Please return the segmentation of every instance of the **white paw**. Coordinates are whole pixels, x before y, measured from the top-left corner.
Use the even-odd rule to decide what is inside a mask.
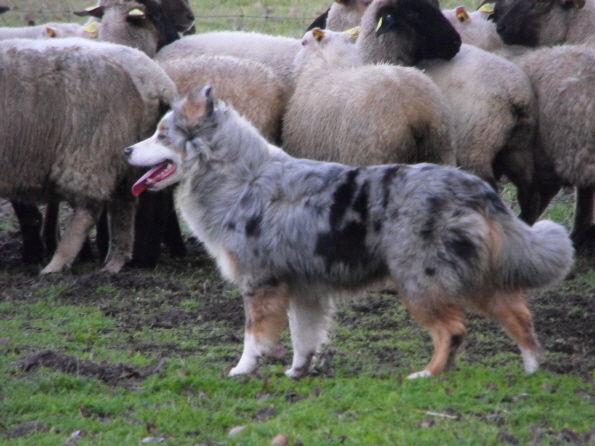
[[[424,378],[431,377],[433,376],[431,372],[429,370],[425,369],[425,370],[418,372],[413,373],[408,376],[407,379],[411,379]]]
[[[528,374],[532,374],[538,370],[541,360],[542,360],[541,355],[531,350],[520,347],[522,355],[525,372]]]
[[[245,368],[243,367],[237,366],[235,367],[234,367],[229,371],[228,376],[236,376],[249,373],[252,371]]]
[[[296,379],[301,378],[304,374],[304,372],[303,368],[292,368],[285,371],[285,374],[287,377]]]

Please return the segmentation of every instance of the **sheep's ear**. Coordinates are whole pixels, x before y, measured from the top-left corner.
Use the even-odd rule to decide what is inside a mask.
[[[85,10],[81,11],[74,11],[74,14],[78,16],[84,17],[85,16],[91,16],[100,19],[103,17],[104,13],[105,12],[103,7],[101,6],[97,6],[93,7],[87,8]]]
[[[98,34],[98,29],[99,23],[94,21],[93,21],[83,28],[83,32],[89,35],[90,38],[97,38]]]
[[[495,7],[495,3],[484,3],[476,10],[478,11],[487,14],[494,14]]]
[[[57,34],[55,29],[49,26],[46,26],[45,29],[46,35],[51,38],[55,38]]]
[[[323,39],[325,35],[324,31],[319,28],[315,28],[311,31],[315,40],[319,42]]]
[[[353,40],[357,40],[357,37],[358,39],[361,28],[360,26],[356,26],[347,30],[343,33],[342,34],[343,38],[348,41]]]
[[[126,21],[133,24],[137,24],[137,25],[141,23],[146,19],[146,15],[144,11],[139,8],[134,8],[130,10],[129,10],[126,15]]]
[[[455,10],[455,14],[458,21],[462,23],[467,22],[470,18],[470,17],[465,7],[466,6],[458,6]]]
[[[572,9],[570,8],[580,9],[584,7],[586,3],[586,0],[559,0],[560,4],[561,5],[563,9]]]

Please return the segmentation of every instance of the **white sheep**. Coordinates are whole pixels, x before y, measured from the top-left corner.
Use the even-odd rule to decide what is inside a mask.
[[[85,31],[82,25],[75,23],[56,23],[52,22],[41,25],[22,27],[0,27],[0,40],[19,38],[39,39],[50,38],[77,37],[91,37],[90,34]]]
[[[519,47],[505,45],[496,32],[496,25],[488,19],[488,14],[480,11],[469,13],[462,7],[443,13],[458,30],[463,40],[494,50],[519,65],[528,76],[536,93],[538,113],[538,132],[535,149],[539,155],[536,159],[536,173],[541,196],[540,213],[544,210],[554,196],[564,184],[578,186],[572,237],[576,246],[580,247],[588,237],[588,230],[592,226],[594,214],[593,204],[595,181],[595,120],[592,115],[595,108],[595,96],[593,89],[595,74],[595,51],[586,45],[563,45],[530,51]]]
[[[218,31],[187,36],[166,46],[157,53],[155,60],[161,63],[168,60],[206,55],[212,56],[223,55],[238,57],[253,60],[264,64],[272,68],[284,84],[286,95],[290,95],[295,87],[295,82],[293,70],[293,61],[301,46],[300,40],[282,36],[275,36],[252,32],[230,31]]]
[[[462,45],[459,52],[448,61],[446,57],[438,58],[440,49],[447,56],[454,41],[460,43],[460,37],[437,8],[425,0],[410,2],[399,0],[376,0],[367,9],[362,18],[360,33],[356,46],[365,61],[372,63],[384,62],[416,66],[424,71],[438,86],[451,105],[455,122],[455,133],[457,137],[457,162],[459,166],[479,176],[496,187],[498,178],[504,173],[517,187],[522,219],[530,223],[535,222],[538,216],[539,201],[537,187],[534,176],[533,145],[536,122],[535,96],[530,82],[525,73],[516,65],[502,58],[470,45]]]
[[[438,89],[429,78],[416,69],[386,65],[363,65],[352,44],[345,41],[352,35],[315,29],[305,34],[302,49],[296,58],[297,87],[289,102],[283,123],[283,148],[294,157],[333,161],[353,165],[431,162],[439,164],[455,164],[455,152],[451,110]]]
[[[565,43],[578,44],[586,44],[595,48],[595,0],[517,0],[513,1],[495,0],[494,7],[497,12],[497,31],[505,43],[532,46],[552,46]]]
[[[284,85],[274,71],[269,66],[253,60],[229,56],[199,56],[160,61],[160,65],[175,83],[180,95],[185,95],[198,86],[209,84],[213,86],[219,98],[231,104],[236,110],[247,118],[270,143],[280,143],[281,124],[287,101]]]
[[[130,257],[135,202],[127,183],[130,170],[123,156],[123,148],[149,135],[153,130],[163,111],[175,99],[176,87],[159,66],[141,52],[122,46],[73,38],[41,40],[17,39],[0,41],[0,101],[4,115],[0,123],[0,136],[4,142],[0,147],[0,167],[4,173],[0,178],[0,196],[26,202],[51,202],[65,199],[73,208],[73,216],[53,257],[42,273],[58,272],[68,267],[76,257],[90,228],[96,221],[105,204],[110,214],[110,246],[105,270],[116,273]]]

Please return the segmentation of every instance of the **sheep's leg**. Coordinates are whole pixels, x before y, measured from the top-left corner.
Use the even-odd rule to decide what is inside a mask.
[[[439,296],[430,303],[423,299],[415,301],[407,298],[405,302],[413,318],[423,325],[429,330],[434,346],[434,355],[424,370],[410,374],[407,379],[435,376],[454,365],[456,354],[466,335],[466,330],[463,322],[464,318],[461,308],[442,301]]]
[[[525,302],[524,295],[518,292],[514,293],[506,293],[500,292],[500,294],[496,294],[486,309],[488,313],[501,323],[504,329],[517,343],[519,347],[523,358],[524,368],[527,373],[532,373],[537,370],[544,357],[544,352],[535,335],[533,327],[531,313]]]
[[[116,273],[131,259],[134,240],[134,222],[136,210],[136,199],[125,196],[115,198],[107,204],[110,241],[108,253],[106,257],[106,264],[102,271]]]
[[[46,207],[43,222],[42,234],[45,245],[46,251],[49,254],[54,254],[56,250],[60,239],[59,218],[59,202],[49,202]]]
[[[163,238],[168,214],[167,191],[158,191],[140,195],[134,226],[135,236],[131,266],[140,267],[153,267],[156,265],[161,252],[161,245]]]
[[[27,204],[16,201],[11,201],[13,208],[18,219],[23,241],[22,258],[23,262],[28,263],[37,263],[43,261],[44,257],[44,248],[43,241],[41,237],[41,233],[43,217],[36,205],[32,204]]]
[[[166,225],[164,232],[163,241],[169,249],[170,253],[173,257],[184,257],[187,253],[186,247],[176,211],[175,208],[173,196],[173,191],[167,191],[167,201],[168,205]]]
[[[587,187],[583,188],[577,188],[576,195],[576,200],[574,214],[574,225],[571,233],[571,237],[575,247],[578,248],[586,241],[586,236],[589,229],[593,224],[594,214],[594,201],[595,189],[591,187]]]
[[[293,352],[293,360],[291,368],[286,371],[286,375],[294,378],[298,378],[309,372],[319,351],[321,346],[326,340],[334,311],[334,307],[331,301],[320,299],[315,299],[307,300],[303,299],[292,299],[289,309],[289,324],[292,342]]]
[[[526,151],[514,151],[505,153],[500,161],[502,165],[502,171],[517,188],[517,197],[521,210],[519,217],[524,221],[530,225],[534,224],[537,220],[540,214],[540,195],[538,186],[535,178],[533,153]]]
[[[61,240],[58,245],[55,253],[50,262],[40,273],[43,274],[58,272],[69,267],[75,259],[80,250],[91,227],[96,223],[100,210],[99,206],[93,207],[75,207],[71,220],[67,227]]]
[[[229,376],[250,373],[256,369],[259,357],[275,352],[278,347],[278,341],[287,321],[287,311],[290,299],[287,287],[283,284],[262,286],[244,295],[245,316],[246,320],[244,346],[242,355],[237,365],[229,371]]]

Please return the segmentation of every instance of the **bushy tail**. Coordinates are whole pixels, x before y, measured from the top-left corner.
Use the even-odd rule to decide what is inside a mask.
[[[570,239],[564,227],[549,220],[543,220],[530,227],[518,220],[514,220],[503,226],[502,241],[502,249],[500,253],[502,286],[509,288],[541,288],[555,283],[565,278],[574,263],[574,250]]]

